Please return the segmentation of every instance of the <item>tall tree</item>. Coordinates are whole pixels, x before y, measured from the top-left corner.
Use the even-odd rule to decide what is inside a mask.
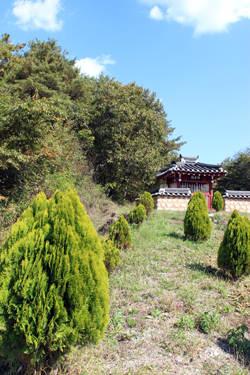
[[[72,98],[75,100],[84,95],[84,79],[81,78],[79,69],[75,65],[75,60],[70,60],[66,58],[67,52],[63,52],[54,39],[50,39],[46,42],[37,40],[35,41],[29,41],[28,45],[29,49],[22,54],[19,53],[18,57],[7,72],[5,76],[6,82],[13,85],[13,88],[19,92],[21,98],[32,97],[36,94],[40,98],[47,98],[52,97],[57,98],[69,106]],[[8,46],[7,51],[11,48],[10,41],[5,38],[1,42]],[[18,44],[14,49],[20,48]]]
[[[227,170],[228,174],[225,176],[217,180],[217,184],[215,189],[223,193],[225,189],[228,190],[237,190],[250,191],[250,149],[248,146],[244,151],[240,151],[235,154],[232,158],[226,158],[222,163],[223,167]]]
[[[183,143],[179,142],[180,137],[172,140],[169,139],[174,129],[168,120],[162,104],[156,99],[156,95],[133,83],[125,85],[107,77],[101,76],[97,84],[97,90],[93,104],[93,113],[89,126],[94,137],[94,146],[89,155],[93,161],[96,181],[107,187],[110,195],[118,199],[133,198],[140,192],[154,183],[157,172],[173,150],[178,150]]]

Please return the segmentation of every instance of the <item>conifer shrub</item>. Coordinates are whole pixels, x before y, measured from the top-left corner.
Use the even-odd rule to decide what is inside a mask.
[[[75,190],[69,189],[63,193],[57,190],[51,199],[47,200],[44,193],[40,193],[23,213],[12,229],[9,237],[1,248],[0,259],[0,352],[12,364],[16,358],[21,358],[25,364],[37,371],[43,366],[51,365],[75,344],[83,345],[88,342],[98,342],[103,338],[109,319],[109,304],[107,272],[104,265],[102,245],[94,228]]]
[[[119,217],[119,219],[114,222],[111,226],[108,233],[108,239],[112,240],[115,245],[118,249],[126,248],[130,248],[132,245],[132,239],[128,223],[124,217],[123,215]]]
[[[193,194],[189,202],[184,220],[184,232],[186,236],[196,241],[199,240],[205,240],[211,236],[212,229],[212,225],[208,215],[207,205],[205,196],[198,190],[195,194]]]
[[[139,205],[132,209],[129,214],[128,217],[128,222],[132,224],[132,223],[139,224],[143,222],[147,217],[145,206],[141,204],[139,204]]]
[[[197,204],[200,208],[203,207],[203,208],[207,213],[208,211],[207,206],[207,202],[205,197],[201,192],[199,189],[195,194],[192,195],[188,203],[188,205],[194,203],[194,202],[198,202]]]
[[[223,269],[228,270],[235,279],[239,278],[241,275],[246,274],[246,275],[250,274],[250,222],[248,218],[240,216],[237,210],[234,210],[229,220],[223,239],[219,248],[217,261],[218,267]]]
[[[114,244],[110,239],[107,239],[104,237],[100,239],[103,248],[104,256],[104,263],[107,270],[109,272],[113,271],[116,267],[116,266],[120,264],[120,251]]]
[[[141,204],[145,207],[146,211],[147,218],[150,215],[154,207],[154,201],[152,195],[148,192],[145,191],[144,193],[140,195],[139,199],[137,201],[137,205]]]
[[[216,211],[220,211],[222,210],[224,205],[224,201],[222,196],[220,192],[218,191],[216,191],[213,196],[212,202],[212,206]]]

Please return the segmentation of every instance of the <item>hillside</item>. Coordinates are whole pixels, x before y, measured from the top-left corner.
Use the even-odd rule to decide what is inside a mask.
[[[249,357],[240,357],[234,349],[227,344],[227,333],[231,328],[235,329],[244,323],[250,328],[250,277],[244,277],[236,284],[230,276],[217,269],[217,253],[228,219],[228,214],[222,213],[215,215],[213,219],[213,235],[208,241],[197,243],[186,240],[183,235],[183,224],[184,212],[153,212],[152,217],[138,229],[132,228],[133,246],[132,250],[122,253],[122,263],[110,277],[110,297],[111,313],[110,322],[104,341],[98,346],[75,350],[72,355],[59,370],[58,374],[110,374],[114,375],[129,374],[193,374],[218,374],[245,375],[249,373]]]

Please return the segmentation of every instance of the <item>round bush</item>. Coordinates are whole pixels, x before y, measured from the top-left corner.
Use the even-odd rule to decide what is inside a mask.
[[[212,225],[208,215],[208,211],[206,201],[206,199],[202,193],[198,190],[195,194],[193,194],[189,202],[184,220],[184,232],[186,236],[196,241],[199,240],[205,240],[211,236],[212,229]]]
[[[224,205],[224,201],[222,196],[220,192],[218,191],[216,191],[213,196],[212,202],[212,206],[216,211],[220,211],[222,210]]]
[[[106,239],[104,237],[100,239],[103,248],[104,256],[104,262],[105,266],[108,271],[109,272],[113,271],[120,262],[120,251],[119,249],[115,247],[114,243],[110,240]]]
[[[193,203],[197,202],[196,204],[198,207],[206,212],[208,212],[207,203],[205,196],[202,194],[200,190],[199,190],[194,194],[192,195],[188,203],[188,205],[191,204],[195,204]]]
[[[222,241],[218,253],[218,257],[217,262],[219,267],[229,271],[235,279],[244,274],[248,275],[250,272],[250,223],[248,218],[240,216],[237,210],[234,210],[230,218]]]
[[[56,191],[53,197],[47,201],[45,194],[41,193],[35,198],[13,227],[9,237],[2,247],[0,257],[0,352],[11,362],[19,358],[30,367],[38,371],[41,367],[53,363],[74,344],[84,344],[89,341],[98,343],[104,335],[109,319],[109,305],[107,273],[103,261],[103,249],[97,234],[76,192],[69,188],[66,192]]]
[[[141,223],[147,218],[146,211],[145,207],[141,204],[139,204],[139,205],[131,210],[128,217],[128,222],[132,224],[132,223],[139,224]]]
[[[128,223],[124,217],[123,215],[119,217],[119,219],[114,222],[111,226],[108,233],[108,239],[112,240],[115,245],[118,249],[126,248],[130,248],[132,245],[132,239]]]
[[[144,193],[140,195],[139,199],[137,201],[137,205],[141,204],[145,207],[146,211],[147,218],[149,216],[152,211],[154,207],[154,201],[152,195],[148,192],[144,192]]]

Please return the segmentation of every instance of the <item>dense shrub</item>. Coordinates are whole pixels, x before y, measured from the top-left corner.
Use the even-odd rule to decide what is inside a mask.
[[[104,262],[105,266],[108,271],[109,272],[113,271],[120,262],[120,250],[114,245],[113,241],[104,238],[104,237],[102,238],[101,239],[101,243],[103,248],[104,256]]]
[[[188,203],[188,205],[197,202],[196,204],[201,208],[202,207],[207,213],[208,211],[207,206],[207,202],[205,197],[201,192],[199,189],[195,194],[192,195]]]
[[[118,249],[126,248],[130,248],[132,245],[132,239],[128,223],[124,216],[120,216],[119,219],[114,222],[111,226],[109,230],[108,237],[108,239],[112,240],[115,245]]]
[[[208,215],[208,211],[206,201],[206,199],[202,193],[198,190],[195,194],[193,194],[189,202],[184,220],[184,232],[186,236],[194,240],[204,240],[210,237],[212,230],[212,226]]]
[[[139,204],[139,205],[132,209],[129,214],[128,218],[128,222],[132,224],[132,223],[139,224],[143,222],[147,217],[145,206],[141,204]]]
[[[76,192],[69,188],[65,193],[57,191],[51,199],[47,200],[45,194],[41,193],[35,198],[13,227],[9,237],[2,247],[0,257],[0,352],[11,362],[20,357],[25,364],[38,370],[45,365],[52,364],[74,344],[83,344],[89,341],[98,342],[104,335],[109,318],[109,305],[107,273],[103,261],[103,250],[97,234]]]
[[[145,191],[144,193],[140,195],[139,199],[137,201],[137,205],[141,204],[145,207],[146,211],[147,218],[150,215],[154,207],[154,201],[151,194],[150,193]]]
[[[248,218],[240,216],[237,210],[234,210],[228,222],[227,228],[220,246],[218,253],[218,260],[217,258],[218,267],[228,270],[234,278],[237,278],[244,274],[250,274],[250,223]]]
[[[220,192],[218,191],[216,191],[213,196],[212,202],[212,206],[216,211],[220,211],[222,210],[224,205],[224,201],[222,196]]]

